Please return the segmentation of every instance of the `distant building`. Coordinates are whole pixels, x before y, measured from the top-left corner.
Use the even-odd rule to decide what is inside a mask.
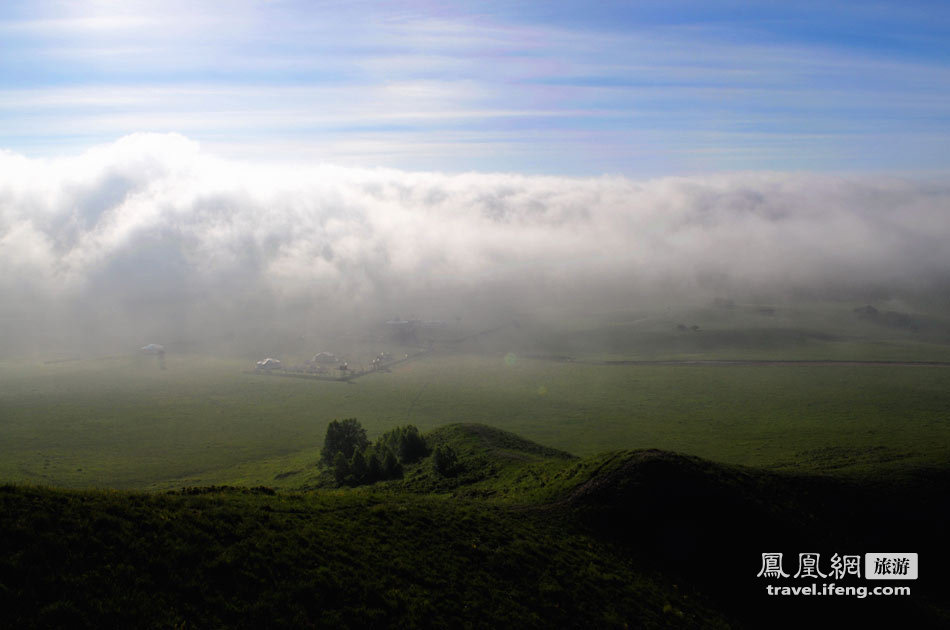
[[[255,367],[259,370],[265,370],[282,369],[282,365],[280,361],[276,359],[272,358],[267,358],[257,362]]]
[[[157,356],[159,365],[163,371],[165,368],[165,350],[163,345],[151,343],[141,348],[140,351],[145,354]]]
[[[335,354],[325,351],[321,351],[314,355],[310,362],[316,364],[335,364],[339,362],[339,358]]]

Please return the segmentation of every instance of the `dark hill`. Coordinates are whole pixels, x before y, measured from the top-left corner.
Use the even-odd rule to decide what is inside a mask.
[[[169,494],[64,491],[0,486],[0,627],[5,628],[430,628],[674,627],[725,627],[721,614],[682,596],[662,578],[639,572],[629,561],[593,537],[567,530],[539,514],[521,513],[479,502],[403,494],[337,491],[292,495],[229,488],[191,489]]]
[[[595,472],[556,503],[601,539],[614,541],[642,566],[661,570],[677,581],[690,584],[751,625],[780,611],[784,620],[804,622],[817,615],[836,616],[846,612],[853,619],[864,619],[876,625],[885,619],[918,627],[940,626],[947,618],[947,578],[933,574],[928,582],[914,584],[916,597],[901,600],[849,601],[819,598],[813,601],[776,600],[763,594],[767,581],[757,578],[763,552],[782,552],[794,574],[800,552],[820,552],[827,566],[831,556],[913,548],[933,563],[947,559],[944,540],[950,528],[950,510],[943,497],[947,474],[937,471],[922,472],[910,479],[874,481],[772,473],[755,469],[720,465],[697,458],[653,449],[606,454]]]
[[[429,458],[407,467],[405,479],[355,488],[284,494],[265,488],[192,488],[170,493],[79,492],[7,485],[0,487],[0,627],[264,628],[269,627],[644,627],[825,627],[846,622],[849,627],[947,627],[947,577],[938,570],[946,556],[941,544],[950,525],[945,497],[947,473],[928,469],[897,479],[854,479],[784,474],[719,464],[658,450],[619,451],[582,460],[485,425],[456,424],[443,427],[425,436],[430,446],[448,446],[458,453],[459,473],[447,478],[436,473]],[[795,572],[799,552],[819,552],[826,566],[832,555],[882,551],[916,551],[921,555],[921,577],[907,598],[769,598],[764,591],[769,581],[757,577],[763,552],[783,552],[788,572]]]

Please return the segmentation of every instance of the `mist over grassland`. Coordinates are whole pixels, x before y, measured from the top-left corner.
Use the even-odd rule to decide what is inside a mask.
[[[0,351],[9,356],[37,351],[121,348],[156,340],[191,342],[239,349],[245,341],[282,335],[331,334],[395,318],[495,320],[540,309],[597,310],[631,306],[657,308],[683,301],[703,302],[719,296],[768,301],[796,298],[876,301],[909,310],[932,305],[950,286],[950,185],[896,178],[785,173],[746,173],[634,181],[624,177],[570,178],[481,173],[452,174],[225,161],[203,152],[197,144],[179,135],[136,134],[72,157],[44,160],[0,152]]]

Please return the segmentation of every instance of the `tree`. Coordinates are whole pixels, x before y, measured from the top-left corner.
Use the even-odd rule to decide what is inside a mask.
[[[355,418],[349,418],[341,421],[333,420],[328,426],[321,457],[321,461],[327,464],[335,465],[336,454],[341,452],[346,460],[350,460],[355,452],[362,452],[369,444],[366,432]]]
[[[352,485],[358,485],[365,482],[368,470],[366,461],[361,451],[355,451],[349,463],[349,480]]]
[[[386,453],[383,459],[383,472],[386,479],[392,479],[401,478],[403,474],[403,469],[392,449],[386,449]]]
[[[380,436],[376,442],[377,451],[381,452],[388,448],[392,450],[401,463],[413,463],[429,454],[428,448],[417,427],[413,425],[409,425],[402,427],[397,427]]]
[[[450,446],[441,445],[435,449],[432,457],[433,467],[436,472],[443,476],[453,476],[457,473],[458,461],[455,451]]]
[[[384,478],[383,471],[383,467],[379,459],[375,453],[372,453],[368,458],[368,468],[366,481],[369,483],[373,483]]]
[[[417,429],[414,425],[408,425],[403,429],[399,446],[399,457],[401,462],[411,463],[423,458],[428,454],[428,449],[424,440]]]
[[[349,468],[347,460],[343,453],[338,451],[335,456],[333,461],[334,475],[337,484],[342,485],[344,482],[349,472]]]

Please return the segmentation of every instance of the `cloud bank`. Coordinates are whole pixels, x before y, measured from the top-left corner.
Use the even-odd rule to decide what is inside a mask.
[[[305,330],[398,316],[447,318],[467,312],[588,304],[598,300],[611,304],[728,294],[774,296],[792,291],[855,296],[865,293],[925,294],[950,287],[950,186],[899,179],[772,173],[751,173],[636,181],[621,177],[573,178],[477,173],[452,175],[311,165],[284,167],[221,160],[181,135],[134,134],[74,157],[40,160],[0,151],[0,316],[4,321],[0,350],[17,351],[30,344],[103,339],[110,335],[134,339],[221,334],[267,335],[276,330]]]

